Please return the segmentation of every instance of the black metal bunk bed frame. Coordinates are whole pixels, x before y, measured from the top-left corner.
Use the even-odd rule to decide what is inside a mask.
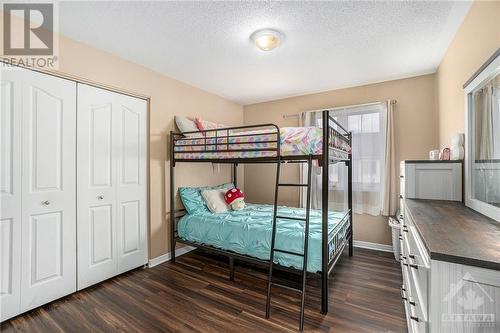
[[[199,162],[224,164],[232,164],[232,183],[237,186],[237,164],[272,163],[307,163],[309,159],[317,160],[322,167],[322,270],[315,273],[307,272],[307,267],[302,267],[302,270],[274,264],[275,268],[285,271],[304,274],[321,277],[321,312],[325,315],[328,311],[328,280],[329,276],[344,250],[348,246],[349,257],[353,255],[353,224],[352,201],[352,154],[348,152],[347,159],[330,158],[330,149],[336,149],[330,146],[332,137],[335,136],[347,142],[352,148],[352,133],[348,131],[329,115],[329,110],[324,110],[322,115],[323,145],[321,155],[289,156],[281,156],[280,135],[280,128],[274,124],[260,124],[182,133],[170,132],[170,222],[170,233],[171,259],[175,262],[175,248],[177,242],[198,248],[206,252],[229,257],[230,280],[234,281],[234,261],[238,260],[260,266],[270,267],[269,261],[200,243],[183,240],[177,235],[177,222],[187,212],[183,209],[175,210],[175,164],[181,162]],[[348,231],[341,236],[337,231],[331,240],[328,228],[328,218],[329,170],[327,166],[331,163],[345,163],[348,168],[348,210],[341,223],[349,218]],[[272,152],[273,156],[257,157],[229,158],[202,158],[196,159],[175,157],[176,153],[258,152],[258,151]],[[265,135],[276,134],[276,139],[263,141],[229,142],[233,139],[263,135],[254,133],[246,134],[242,132],[234,135],[232,132],[260,128],[274,128],[277,132],[266,132]],[[273,143],[276,147],[231,149],[231,146],[258,143]],[[192,139],[202,139],[205,143],[187,144],[175,144],[181,140],[189,140]],[[176,147],[189,147],[197,149],[193,151],[176,151]],[[331,256],[329,252],[329,246],[332,242],[335,247]],[[201,137],[185,137],[186,134],[204,135]],[[330,125],[332,123],[345,133],[341,133]],[[225,132],[225,135],[217,135],[221,132]]]

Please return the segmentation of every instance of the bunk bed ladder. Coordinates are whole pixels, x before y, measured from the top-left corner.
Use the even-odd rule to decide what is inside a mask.
[[[266,308],[266,318],[269,318],[270,314],[271,296],[271,290],[272,286],[275,286],[298,292],[301,296],[301,303],[299,329],[301,331],[303,330],[304,322],[304,315],[307,269],[307,255],[309,231],[311,188],[312,155],[309,155],[307,161],[308,172],[307,179],[307,183],[303,184],[280,183],[280,166],[282,162],[281,157],[278,157],[276,180],[275,190],[274,207],[272,226],[272,233],[270,257]],[[301,289],[273,282],[273,269],[275,252],[283,253],[289,255],[298,256],[303,258],[302,271],[302,287]],[[304,223],[304,245],[302,253],[294,252],[275,248],[276,224],[278,218],[281,219],[303,221]],[[305,218],[280,216],[278,214],[278,192],[280,187],[307,187],[306,204],[306,214]]]

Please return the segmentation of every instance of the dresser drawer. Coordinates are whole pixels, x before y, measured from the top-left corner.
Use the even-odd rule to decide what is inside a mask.
[[[405,294],[409,296],[410,296],[412,292],[411,288],[409,271],[406,260],[404,259],[402,259],[400,263],[401,265],[402,274],[403,282],[403,286],[405,290]]]
[[[412,243],[413,239],[411,232],[408,238],[409,240],[408,259],[407,263],[408,263],[410,279],[412,284],[412,290],[414,290],[414,294],[417,293],[420,301],[424,309],[427,309],[428,282],[429,276],[429,271],[430,267],[429,263],[424,261],[421,252],[415,249]]]
[[[427,329],[427,322],[423,314],[423,310],[419,307],[419,303],[415,301],[411,294],[412,291],[410,285],[406,285],[406,283],[411,283],[406,281],[408,275],[405,274],[405,267],[406,266],[402,265],[403,277],[403,284],[401,290],[401,297],[404,305],[407,324],[408,332],[417,333],[425,333]]]
[[[410,293],[408,301],[410,305],[413,312],[413,316],[420,321],[428,321],[428,316],[427,289],[423,289],[421,285],[415,277],[414,270],[410,267],[408,270],[408,282]]]
[[[407,253],[406,260],[404,264],[408,269],[408,284],[413,303],[416,303],[412,307],[415,313],[415,316],[424,321],[428,321],[428,295],[429,281],[430,259],[424,246],[419,236],[410,214],[406,211],[405,218],[405,224],[403,227],[403,244],[406,248]]]
[[[411,325],[410,321],[411,311],[410,306],[407,299],[407,295],[404,283],[401,289],[401,296],[405,312],[406,319],[408,330],[408,332],[412,332],[410,330]]]
[[[408,248],[406,245],[406,241],[404,240],[404,236],[401,234],[399,239],[400,243],[400,260],[408,257]]]
[[[415,312],[415,307],[410,305],[409,306],[409,311],[410,309],[408,324],[408,331],[414,333],[423,333],[427,332],[427,321],[421,319]],[[410,301],[407,302],[410,303]]]

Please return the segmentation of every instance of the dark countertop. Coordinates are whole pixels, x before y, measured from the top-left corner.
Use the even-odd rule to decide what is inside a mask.
[[[431,259],[479,267],[491,269],[500,270],[500,223],[493,220],[467,207],[460,202],[416,199],[405,199],[406,206],[429,254]]]

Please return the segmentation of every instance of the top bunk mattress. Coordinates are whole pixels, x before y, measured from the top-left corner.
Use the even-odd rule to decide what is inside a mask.
[[[176,159],[224,159],[245,158],[276,157],[276,151],[268,150],[263,149],[276,149],[276,134],[270,130],[262,130],[232,133],[230,131],[230,138],[225,137],[227,130],[218,130],[218,137],[202,137],[181,139],[176,141],[174,152]],[[323,132],[321,128],[317,127],[284,127],[280,129],[280,150],[281,156],[297,156],[318,155],[322,155],[323,136]],[[330,152],[330,156],[334,158],[346,158],[348,152],[350,152],[350,148],[346,141],[337,138],[333,138],[332,143],[334,147]],[[245,150],[243,151],[230,151],[232,150]],[[262,149],[256,150],[252,151],[252,149]]]
[[[180,238],[191,242],[208,245],[265,260],[269,260],[272,229],[273,205],[264,205],[248,204],[245,209],[238,211],[229,211],[224,213],[214,214],[210,212],[184,215],[178,223],[178,233]],[[299,253],[303,253],[304,235],[304,222],[285,219],[277,219],[276,242],[275,248]],[[311,210],[310,219],[310,228],[308,250],[308,272],[321,272],[322,252],[321,210]],[[329,212],[329,236],[330,242],[329,255],[332,256],[335,248],[335,235],[339,233],[342,238],[348,232],[349,220],[346,212]],[[275,263],[288,267],[301,269],[303,258],[298,256],[283,253],[275,252]],[[279,206],[278,211],[279,216],[305,217],[305,209]]]

